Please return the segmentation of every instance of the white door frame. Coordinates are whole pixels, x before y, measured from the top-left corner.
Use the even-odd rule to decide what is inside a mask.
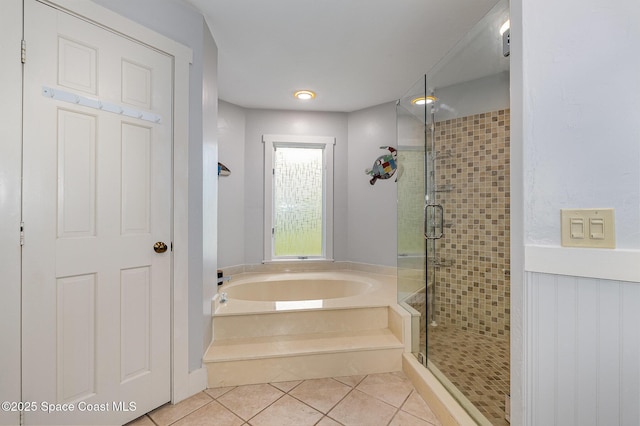
[[[174,57],[173,118],[173,199],[172,242],[173,246],[171,310],[171,402],[176,403],[198,391],[202,384],[189,374],[188,351],[188,219],[188,184],[189,96],[189,67],[192,62],[192,50],[177,42],[159,34],[90,1],[58,0],[38,0],[86,19],[126,37],[142,43]]]
[[[22,69],[19,50],[22,34],[22,0],[3,1],[0,16],[0,55],[3,59],[3,64],[0,68],[0,79],[4,84],[4,91],[0,106],[0,117],[3,136],[0,146],[0,269],[2,273],[0,281],[0,339],[2,346],[0,353],[0,401],[20,401],[21,397],[21,290],[20,271],[21,253],[19,232],[21,217],[21,167]],[[0,410],[0,424],[17,424],[19,420],[19,412]]]

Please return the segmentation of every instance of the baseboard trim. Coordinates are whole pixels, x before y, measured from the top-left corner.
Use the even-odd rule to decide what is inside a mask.
[[[203,391],[203,390],[208,388],[207,383],[208,379],[208,375],[207,368],[203,366],[200,368],[189,373],[188,382],[188,390],[190,395],[194,395],[199,392]]]

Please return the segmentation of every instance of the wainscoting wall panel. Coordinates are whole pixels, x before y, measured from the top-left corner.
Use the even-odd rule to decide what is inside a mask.
[[[640,283],[527,272],[525,282],[529,313],[525,335],[529,336],[529,365],[531,369],[529,389],[531,425],[595,425],[604,426],[613,425],[640,426]]]

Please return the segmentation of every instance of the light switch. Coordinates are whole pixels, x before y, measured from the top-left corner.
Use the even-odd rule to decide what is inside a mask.
[[[584,220],[581,218],[572,217],[570,220],[570,235],[571,239],[584,239]]]
[[[589,226],[590,238],[595,239],[601,239],[601,240],[605,239],[604,219],[600,218],[589,218]]]
[[[615,248],[615,234],[614,209],[610,208],[605,208],[601,209],[561,209],[561,240],[562,246],[571,247],[610,248]]]

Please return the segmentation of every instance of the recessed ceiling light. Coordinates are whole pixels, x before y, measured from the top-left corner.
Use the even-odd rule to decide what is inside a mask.
[[[301,90],[295,92],[294,95],[295,98],[301,100],[309,100],[315,98],[316,96],[315,92],[308,90]]]
[[[499,31],[501,36],[508,30],[510,29],[510,20],[506,20],[508,21],[504,22]]]
[[[419,97],[412,99],[411,103],[415,105],[423,105],[432,103],[438,100],[435,96],[425,96],[427,97],[421,96],[423,97]]]

